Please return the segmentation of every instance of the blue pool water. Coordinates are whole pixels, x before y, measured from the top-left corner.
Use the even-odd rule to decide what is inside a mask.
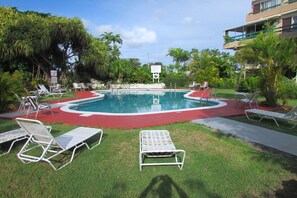
[[[69,107],[71,110],[87,112],[94,112],[117,113],[143,113],[154,112],[167,111],[187,109],[203,107],[208,106],[213,106],[218,104],[217,102],[209,101],[191,100],[183,97],[188,91],[184,92],[148,91],[118,91],[114,92],[104,92],[105,97],[102,99],[94,99],[87,101],[74,103],[77,104]]]

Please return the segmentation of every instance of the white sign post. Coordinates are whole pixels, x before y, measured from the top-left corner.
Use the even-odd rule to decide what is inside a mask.
[[[51,70],[51,84],[57,84],[58,80],[57,75],[57,70]]]
[[[151,72],[153,76],[153,83],[155,79],[158,79],[158,84],[159,82],[159,81],[161,70],[161,65],[151,65]]]

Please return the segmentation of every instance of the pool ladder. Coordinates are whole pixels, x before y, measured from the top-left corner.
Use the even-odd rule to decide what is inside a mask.
[[[201,102],[205,94],[207,94],[205,97],[207,102],[208,100],[210,97],[210,96],[214,95],[215,96],[215,100],[216,98],[215,88],[213,88],[209,91],[210,88],[208,86],[202,93],[200,97],[200,100]]]

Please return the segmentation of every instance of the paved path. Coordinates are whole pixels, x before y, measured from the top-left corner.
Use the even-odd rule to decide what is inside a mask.
[[[268,147],[273,148],[292,155],[297,156],[297,136],[294,136],[282,133],[272,130],[236,121],[224,118],[218,117],[214,117],[216,118],[212,118],[193,120],[194,123],[201,124],[205,125],[211,128],[216,130],[220,130],[221,132],[226,134],[230,134],[245,140],[251,142],[257,143]]]

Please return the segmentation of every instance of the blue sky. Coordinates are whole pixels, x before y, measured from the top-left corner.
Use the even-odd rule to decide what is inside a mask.
[[[123,44],[121,48],[122,58],[139,58],[142,63],[160,61],[167,65],[172,62],[172,57],[166,56],[168,49],[178,47],[187,50],[194,48],[201,50],[206,48],[223,50],[223,38],[224,30],[245,24],[246,14],[251,10],[251,0],[230,0],[226,1],[218,0],[70,0],[0,0],[0,5],[4,6],[15,7],[20,11],[30,10],[59,16],[72,17],[78,17],[83,21],[88,32],[98,37],[105,32],[112,32],[116,34],[120,34],[123,40]]]

